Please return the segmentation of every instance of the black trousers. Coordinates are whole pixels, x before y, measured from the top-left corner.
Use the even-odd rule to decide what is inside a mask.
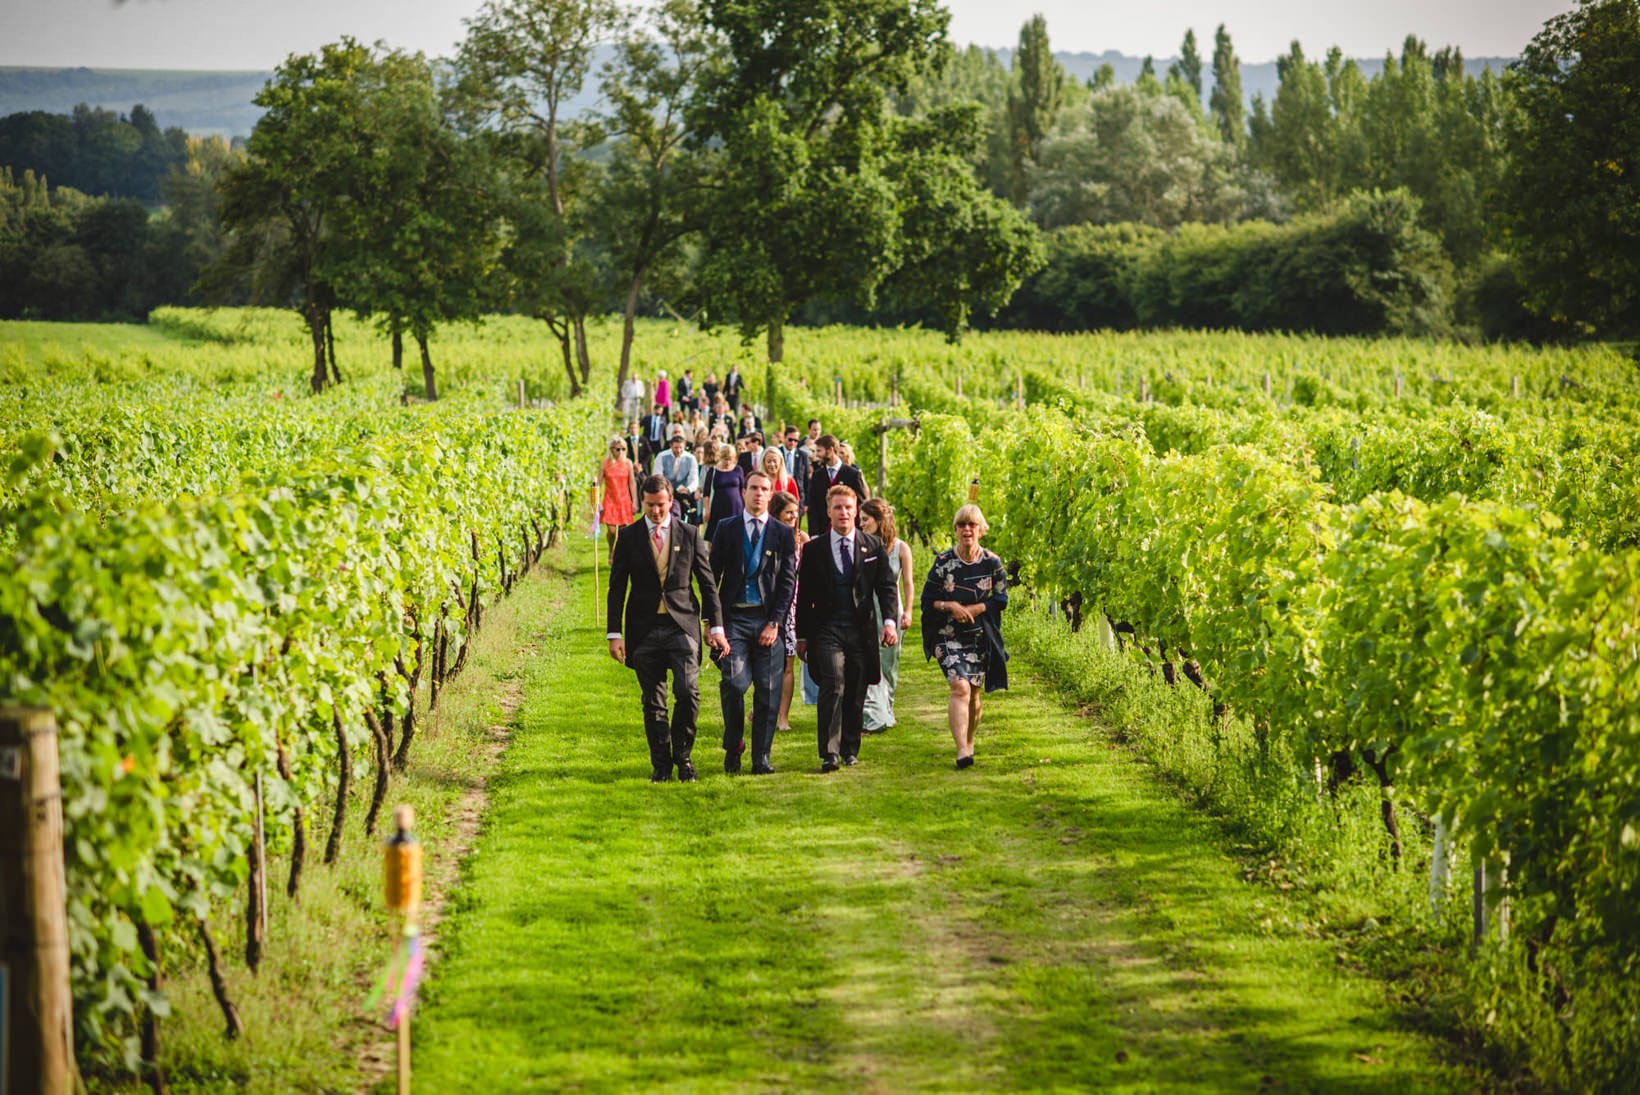
[[[829,623],[821,627],[808,648],[808,668],[819,689],[818,710],[818,749],[821,760],[858,755],[862,736],[864,705],[867,691],[866,666],[869,639],[852,623]]]
[[[700,700],[698,687],[699,665],[699,641],[670,620],[660,620],[628,654],[628,663],[638,677],[645,729],[653,769],[668,772],[675,765],[690,760],[695,739]],[[666,679],[668,672],[672,673],[672,695],[674,703],[669,724]]]

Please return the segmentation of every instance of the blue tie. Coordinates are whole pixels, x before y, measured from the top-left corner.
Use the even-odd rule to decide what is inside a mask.
[[[842,564],[842,574],[845,579],[851,581],[854,573],[854,561],[851,548],[851,543],[846,537],[839,540],[839,552]]]

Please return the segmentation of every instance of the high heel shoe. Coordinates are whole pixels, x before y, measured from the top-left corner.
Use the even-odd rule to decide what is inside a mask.
[[[972,767],[975,763],[975,759],[973,755],[970,755],[956,758],[956,769],[961,770]]]

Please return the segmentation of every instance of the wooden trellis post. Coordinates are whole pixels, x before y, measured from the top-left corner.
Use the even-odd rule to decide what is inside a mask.
[[[873,431],[879,436],[879,464],[877,473],[876,494],[880,497],[886,493],[886,479],[888,463],[888,434],[893,429],[908,429],[915,431],[920,428],[920,419],[887,419],[873,427]]]
[[[0,1035],[0,1092],[64,1095],[79,1086],[73,1054],[62,814],[56,723],[50,711],[40,708],[0,707],[0,949],[0,1010],[6,1019]]]

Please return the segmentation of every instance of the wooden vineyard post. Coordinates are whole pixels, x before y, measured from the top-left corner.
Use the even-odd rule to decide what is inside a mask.
[[[843,406],[843,384],[841,376],[836,376],[834,380],[835,403],[839,406]]]
[[[1265,372],[1263,376],[1263,388],[1266,399],[1270,398],[1272,394],[1272,377],[1269,372]]]
[[[1393,378],[1393,397],[1398,400],[1402,397],[1402,388],[1403,382],[1401,373],[1398,367],[1395,368]]]
[[[1150,396],[1148,380],[1147,376],[1141,376],[1139,380],[1139,403],[1146,406],[1150,401]]]
[[[1015,408],[1021,410],[1025,407],[1025,402],[1023,380],[1023,373],[1016,374],[1015,397]]]
[[[955,379],[955,393],[958,399],[963,398],[963,375],[959,369]]]
[[[39,708],[0,707],[0,1017],[0,1091],[13,1095],[65,1095],[79,1086],[73,1054],[61,797],[56,724],[50,711]]]
[[[1520,393],[1520,378],[1518,374],[1511,377],[1511,397],[1518,400]]]
[[[915,431],[920,428],[920,419],[887,419],[872,427],[879,439],[879,461],[876,492],[879,497],[886,493],[886,482],[888,463],[888,434],[893,429],[908,429]]]

